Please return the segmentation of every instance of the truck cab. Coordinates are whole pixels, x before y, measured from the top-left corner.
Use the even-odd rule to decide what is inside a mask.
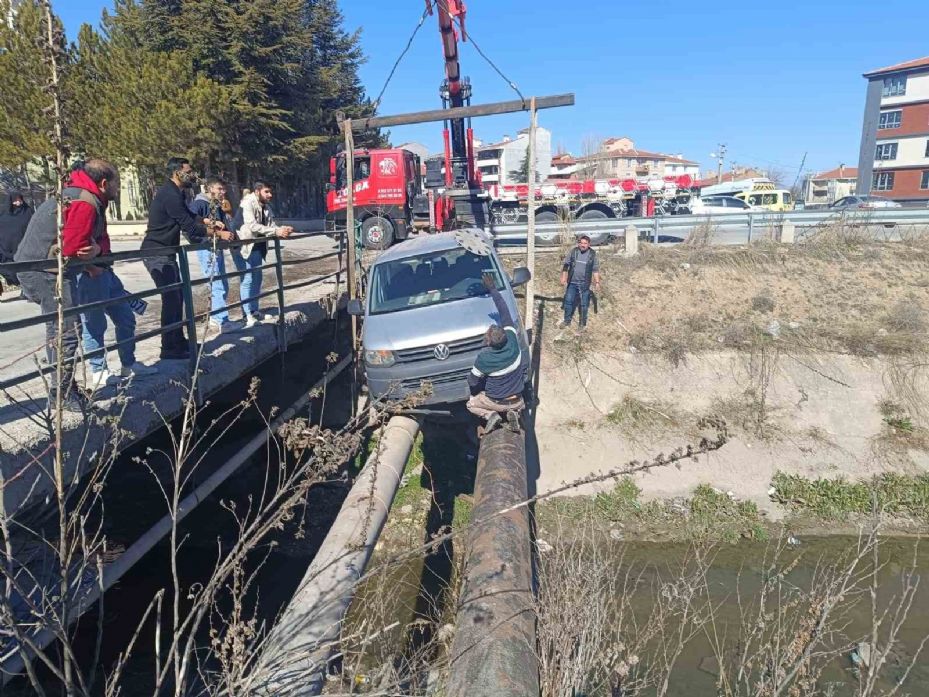
[[[434,224],[439,230],[450,214],[438,203],[430,214],[430,201],[436,199],[424,192],[421,160],[416,154],[404,149],[361,149],[354,152],[352,163],[355,221],[361,224],[362,240],[366,249],[388,249],[394,242],[405,239],[415,230],[428,228]],[[347,159],[344,152],[330,159],[330,178],[327,194],[327,208],[326,225],[328,230],[333,231],[346,226],[347,190]]]

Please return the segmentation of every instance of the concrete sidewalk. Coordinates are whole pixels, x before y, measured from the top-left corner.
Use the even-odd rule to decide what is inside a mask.
[[[159,374],[119,385],[111,384],[99,391],[92,412],[86,420],[79,414],[67,414],[64,422],[63,443],[68,478],[76,471],[86,471],[103,452],[122,449],[182,414],[190,383],[187,361],[159,361],[160,340],[156,337],[138,344],[136,360],[157,367]],[[42,381],[37,379],[11,389],[9,395],[0,395],[0,486],[4,492],[1,501],[7,514],[18,513],[44,501],[52,489],[50,454],[53,438],[47,415],[46,389]],[[203,344],[199,385],[203,398],[228,385],[279,351],[276,333],[276,310],[271,311],[273,296],[262,301],[268,321],[241,333],[218,335],[212,331],[203,342],[204,323],[198,324],[198,335]],[[327,316],[328,297],[335,291],[334,279],[286,293],[285,338],[288,345],[305,339]],[[0,340],[0,365],[44,340],[44,328],[40,326],[9,333]],[[132,262],[117,270],[129,291],[151,288],[151,280],[140,263]],[[302,246],[300,257],[332,251],[333,242],[326,237],[295,241],[290,247]],[[38,313],[36,306],[23,300],[0,305],[0,313]],[[159,306],[156,297],[145,314],[144,325],[157,324]],[[22,374],[36,367],[31,359],[17,361],[12,372]],[[109,368],[118,372],[118,361],[111,355]],[[315,270],[307,278],[321,274]],[[11,374],[10,366],[2,372]],[[108,342],[113,340],[111,327]]]

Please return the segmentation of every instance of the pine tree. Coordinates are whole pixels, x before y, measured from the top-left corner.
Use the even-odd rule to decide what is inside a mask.
[[[179,154],[204,162],[221,147],[222,137],[215,125],[227,111],[216,93],[217,85],[202,75],[192,75],[184,55],[178,51],[162,52],[148,49],[144,37],[145,25],[142,7],[133,0],[117,0],[113,14],[104,13],[101,33],[86,25],[79,32],[71,81],[74,100],[81,111],[92,117],[79,120],[74,131],[75,139],[83,151],[124,163],[146,166],[160,166],[170,155]]]
[[[518,169],[510,171],[510,176],[513,181],[517,183],[529,183],[531,178],[530,169],[528,145],[527,146],[526,151],[522,161]]]
[[[47,111],[49,100],[45,91],[48,78],[43,61],[43,52],[37,40],[41,35],[42,11],[37,0],[27,0],[19,5],[10,22],[3,21],[10,16],[11,0],[0,0],[0,90],[0,166],[17,170],[28,163],[39,161],[47,165],[54,152],[50,137],[52,126],[51,114]],[[69,66],[69,55],[62,39],[63,60],[62,71],[66,76]]]

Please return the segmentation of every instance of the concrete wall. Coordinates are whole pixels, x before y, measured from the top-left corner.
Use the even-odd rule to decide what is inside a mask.
[[[86,422],[77,414],[66,414],[63,426],[62,445],[67,479],[77,470],[85,472],[93,466],[100,453],[105,452],[116,442],[120,450],[161,427],[182,413],[188,392],[188,363],[180,361],[160,362],[158,375],[136,381],[121,395],[112,388],[103,394]],[[10,515],[40,506],[53,489],[50,473],[51,443],[48,432],[40,425],[23,418],[16,422],[7,422],[0,437],[0,504]],[[199,385],[204,398],[235,381],[277,352],[276,326],[263,323],[248,333],[219,336],[205,343]],[[289,344],[302,340],[328,316],[321,301],[306,300],[291,304],[285,316],[285,340]],[[319,297],[332,289],[322,284],[307,290],[305,298]],[[23,387],[30,394],[46,394],[40,383],[36,381]],[[43,459],[44,470],[34,465],[33,454]],[[117,438],[114,433],[117,423],[121,436]]]
[[[877,131],[880,111],[882,84],[882,79],[869,80],[867,87],[860,146],[856,192],[863,195],[870,194],[872,178]]]
[[[767,391],[770,427],[768,439],[759,438],[741,422],[750,412],[731,408],[721,414],[730,422],[732,440],[717,453],[696,463],[656,470],[635,478],[647,497],[688,496],[698,484],[705,483],[755,502],[763,509],[777,512],[767,493],[776,470],[808,477],[863,479],[884,472],[920,472],[929,467],[929,453],[881,443],[887,431],[880,412],[880,400],[902,401],[903,397],[895,391],[891,363],[882,359],[860,359],[846,355],[810,354],[795,359],[782,355],[774,365]],[[639,354],[602,355],[589,352],[577,363],[544,353],[536,433],[539,445],[541,472],[539,493],[600,470],[606,471],[634,459],[644,459],[694,441],[696,416],[712,412],[723,400],[743,400],[747,390],[757,387],[749,354],[732,352],[716,352],[687,356],[686,362],[674,367],[664,357]],[[627,395],[651,405],[668,419],[656,413],[631,434],[610,423],[605,416]],[[612,481],[587,489],[584,494],[613,487]],[[921,394],[927,394],[925,376],[915,383]]]

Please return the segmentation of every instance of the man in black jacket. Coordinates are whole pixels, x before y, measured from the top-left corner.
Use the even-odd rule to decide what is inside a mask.
[[[0,264],[13,262],[16,251],[24,235],[33,213],[32,209],[27,205],[22,194],[14,190],[9,196],[8,210],[0,215]],[[19,286],[18,281],[13,273],[0,270],[0,279],[2,279],[2,293],[8,291],[10,286]]]
[[[564,260],[560,283],[565,287],[565,294],[563,302],[564,310],[564,318],[558,328],[564,328],[570,326],[576,309],[580,305],[580,331],[584,331],[587,325],[588,311],[592,286],[598,293],[600,288],[600,271],[596,251],[591,248],[589,235],[580,235],[577,245]]]
[[[195,217],[187,207],[183,190],[193,188],[199,179],[186,158],[170,158],[166,168],[169,179],[155,194],[150,207],[147,230],[141,246],[142,251],[162,250],[163,254],[144,258],[144,263],[157,287],[161,288],[178,283],[180,278],[175,249],[180,243],[181,231],[191,243],[201,242],[208,237],[215,235],[224,240],[232,239],[232,233],[225,229],[222,223]],[[183,329],[183,294],[179,288],[162,293],[161,324],[163,328],[176,325],[162,334],[161,359],[166,360],[189,359],[189,345]]]

